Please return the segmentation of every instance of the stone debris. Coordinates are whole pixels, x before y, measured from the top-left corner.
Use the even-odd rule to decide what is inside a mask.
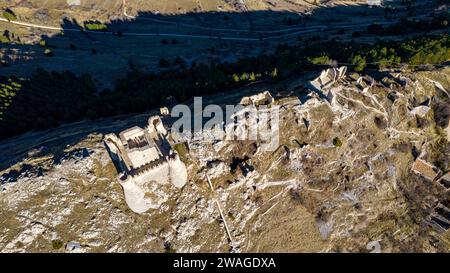
[[[79,242],[71,241],[66,244],[66,250],[72,252],[78,252],[82,248]]]
[[[413,115],[415,115],[421,118],[424,118],[428,113],[431,109],[430,107],[426,106],[418,106],[414,108],[409,112]]]
[[[67,4],[70,6],[77,6],[81,5],[81,0],[66,0]]]
[[[164,107],[160,108],[160,115],[163,116],[168,116],[170,115],[170,111],[167,107]]]
[[[363,90],[367,90],[367,88],[373,87],[375,83],[375,81],[372,77],[365,75],[367,76],[363,76],[359,77],[356,83],[359,87],[359,88]]]
[[[380,241],[378,240],[376,241],[372,241],[367,244],[366,249],[370,251],[370,253],[381,253],[381,248]]]

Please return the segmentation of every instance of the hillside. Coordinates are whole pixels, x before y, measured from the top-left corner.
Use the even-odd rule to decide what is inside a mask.
[[[307,96],[301,95],[313,75],[299,80],[277,93],[274,105],[280,105],[279,147],[271,152],[260,151],[260,142],[245,141],[211,142],[207,139],[186,142],[188,149],[181,154],[188,168],[189,183],[179,192],[169,185],[163,185],[158,190],[164,201],[157,210],[152,209],[142,214],[133,213],[126,205],[115,168],[102,142],[104,134],[142,124],[150,114],[66,125],[55,130],[22,136],[1,144],[0,148],[11,160],[21,148],[25,153],[16,158],[16,162],[0,172],[2,184],[0,214],[2,229],[0,236],[0,252],[44,251],[55,252],[339,252],[447,252],[450,246],[449,232],[435,223],[436,208],[449,206],[447,181],[432,181],[412,170],[413,163],[419,158],[443,170],[449,166],[450,140],[444,130],[449,124],[449,110],[450,69],[445,69],[426,72],[388,73],[372,82],[370,77],[349,74],[336,82],[330,92],[312,92]],[[231,231],[232,241],[228,241],[222,220],[214,204],[217,199],[220,203]],[[207,98],[208,103],[226,103],[222,96]],[[273,91],[274,85],[246,90],[251,94],[266,89]],[[239,90],[227,100],[237,102],[244,92]],[[205,176],[210,176],[215,193],[210,192]],[[170,129],[170,119],[163,120]]]
[[[1,0],[0,5],[0,253],[31,252],[76,253],[82,252],[223,253],[283,252],[304,253],[410,253],[450,252],[450,17],[448,0],[388,0],[384,1],[348,0]],[[178,255],[165,255],[171,269],[179,268],[170,260]],[[207,260],[190,260],[206,266]],[[277,269],[285,267],[284,261],[277,262]]]
[[[80,1],[80,5],[68,5],[66,1],[1,1],[0,8],[9,9],[16,22],[0,17],[0,59],[2,66],[2,75],[11,76],[30,77],[38,68],[60,72],[69,70],[77,75],[90,74],[99,89],[112,89],[116,81],[124,77],[129,70],[136,69],[149,72],[164,70],[159,64],[162,58],[170,63],[181,57],[187,65],[202,63],[235,62],[240,59],[272,52],[279,46],[285,44],[301,46],[329,41],[356,41],[364,43],[374,43],[378,41],[377,34],[384,33],[383,40],[395,40],[427,34],[440,34],[448,29],[448,14],[433,0],[414,2],[412,6],[403,5],[401,1],[390,1],[387,7],[369,7],[365,1],[325,1],[319,5],[312,5],[302,1],[242,1],[242,5],[230,4],[238,1],[217,2],[213,1],[147,1],[127,0],[124,5],[121,1]],[[383,30],[382,26],[390,27],[392,33]],[[375,33],[368,27],[376,23]],[[193,2],[204,8],[194,7]],[[411,29],[404,25],[412,25]]]
[[[61,18],[62,15],[74,18],[83,18],[96,17],[91,19],[98,19],[100,20],[122,15],[124,4],[129,15],[135,15],[139,12],[148,12],[164,14],[176,14],[194,12],[206,12],[217,11],[236,12],[265,10],[292,11],[301,12],[312,9],[317,6],[312,1],[298,0],[192,0],[178,0],[168,1],[146,0],[111,0],[105,1],[85,0],[6,0],[0,3],[0,8],[8,7],[26,16],[38,15],[36,20],[40,20]],[[323,1],[327,5],[333,5],[366,3],[364,1]]]

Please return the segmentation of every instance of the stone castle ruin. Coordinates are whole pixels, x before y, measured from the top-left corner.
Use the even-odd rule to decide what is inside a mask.
[[[111,158],[120,173],[119,181],[124,190],[126,201],[131,210],[137,213],[142,213],[151,208],[158,208],[165,200],[164,193],[159,190],[159,185],[171,184],[178,188],[182,188],[185,184],[187,180],[187,171],[184,163],[180,160],[179,156],[171,147],[167,139],[168,133],[163,124],[159,116],[154,116],[149,118],[148,127],[144,129],[136,126],[121,132],[118,137],[114,134],[106,135],[104,141]]]
[[[339,68],[330,68],[322,71],[319,77],[310,82],[312,88],[317,91],[322,91],[326,89],[331,87],[333,84],[339,80],[344,77],[347,71],[347,67],[343,66]]]
[[[269,91],[265,91],[258,94],[251,96],[247,97],[243,97],[240,102],[240,104],[244,106],[255,105],[255,106],[262,105],[266,105],[270,104],[274,102],[274,98],[272,96]]]

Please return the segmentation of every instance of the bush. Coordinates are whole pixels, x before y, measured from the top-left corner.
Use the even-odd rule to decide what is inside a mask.
[[[13,11],[9,9],[7,9],[3,11],[3,17],[9,21],[16,21],[17,19],[17,17]]]
[[[3,117],[6,112],[11,105],[14,97],[15,97],[20,90],[22,86],[20,83],[13,79],[7,79],[2,83],[0,83],[0,121],[3,120]]]
[[[307,59],[313,64],[320,65],[326,65],[332,63],[332,61],[328,56],[324,55],[317,57],[311,57]]]
[[[9,37],[4,33],[3,35],[0,35],[0,43],[9,43],[11,41]]]
[[[85,27],[87,30],[94,31],[106,31],[107,29],[107,25],[97,21],[90,21],[85,23]]]
[[[333,140],[333,145],[336,147],[341,147],[343,144],[341,140],[337,137],[336,136]]]
[[[47,48],[44,50],[44,55],[48,57],[50,57],[54,55],[53,51],[51,49]]]
[[[178,153],[179,156],[181,161],[187,164],[190,162],[189,159],[189,153],[188,149],[184,143],[178,143],[173,146],[174,150]]]
[[[359,72],[364,70],[366,66],[366,61],[365,57],[359,56],[361,55],[355,55],[351,62],[354,66],[354,70]]]
[[[52,247],[54,250],[58,250],[62,248],[64,244],[61,240],[52,240]]]

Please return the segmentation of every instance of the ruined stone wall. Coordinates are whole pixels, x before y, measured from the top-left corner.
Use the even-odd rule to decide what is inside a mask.
[[[169,183],[170,182],[169,177],[169,165],[166,161],[138,175],[133,177],[133,181],[138,185],[142,185],[146,182],[154,181],[158,183],[165,184]]]

